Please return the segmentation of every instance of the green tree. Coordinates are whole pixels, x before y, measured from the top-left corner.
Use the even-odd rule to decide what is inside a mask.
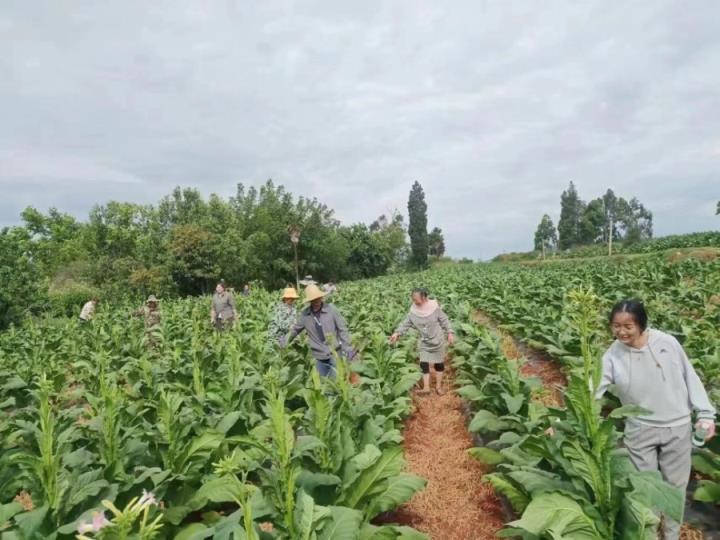
[[[564,191],[561,196],[561,206],[560,219],[558,224],[559,248],[563,250],[571,248],[581,243],[581,221],[585,208],[585,204],[580,198],[573,182],[571,181],[567,190]]]
[[[390,218],[382,215],[370,225],[369,230],[378,237],[391,262],[391,266],[399,267],[407,262],[408,254],[407,231],[404,221],[403,215],[396,211]]]
[[[653,214],[642,205],[637,198],[633,197],[629,202],[622,201],[622,207],[619,214],[619,220],[622,225],[624,233],[623,240],[628,244],[636,243],[640,241],[649,239],[653,237]]]
[[[0,230],[0,290],[0,329],[4,329],[12,323],[19,323],[26,315],[39,312],[46,303],[47,299],[47,292],[43,284],[43,280],[39,278],[39,269],[31,254],[32,242],[30,232],[24,227],[13,227]]]
[[[423,268],[427,267],[428,261],[428,243],[427,220],[427,206],[423,189],[419,182],[415,181],[409,194],[408,205],[409,224],[408,233],[410,238],[411,252],[411,262],[414,267],[419,268]]]
[[[198,225],[191,224],[178,225],[172,229],[169,247],[170,267],[174,279],[178,286],[180,292],[184,294],[199,294],[208,292],[212,281],[219,277],[219,269],[215,262],[217,250],[215,243],[216,236]]]
[[[603,241],[605,228],[605,208],[602,198],[598,198],[589,202],[585,208],[581,217],[579,243],[583,245],[598,243]]]
[[[534,240],[534,249],[542,252],[542,258],[545,259],[547,250],[551,250],[555,248],[557,244],[557,233],[553,222],[549,215],[545,214],[542,218],[535,233]]]
[[[434,227],[428,236],[429,255],[436,257],[441,257],[445,254],[445,249],[444,236],[441,229],[437,227]]]

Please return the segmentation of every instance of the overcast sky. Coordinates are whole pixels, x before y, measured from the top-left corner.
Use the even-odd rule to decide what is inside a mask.
[[[656,235],[720,228],[714,202],[720,198],[720,1],[555,1],[388,2],[275,2],[119,0],[112,1],[4,0],[0,9],[0,226],[18,222],[21,209],[30,204],[44,211],[52,205],[84,219],[93,204],[112,199],[154,203],[178,184],[230,197],[238,182],[257,185],[270,177],[293,192],[316,197],[331,206],[343,222],[369,221],[398,207],[405,214],[408,190],[416,178],[426,188],[430,225],[444,229],[449,255],[485,258],[502,251],[531,249],[534,230],[544,212],[558,218],[560,193],[574,179],[583,199],[598,197],[608,186],[624,197],[636,196],[654,212]]]

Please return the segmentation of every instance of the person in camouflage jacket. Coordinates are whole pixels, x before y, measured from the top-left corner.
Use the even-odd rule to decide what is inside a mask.
[[[159,307],[159,301],[155,295],[150,295],[147,300],[145,305],[134,312],[134,316],[139,317],[143,317],[145,326],[145,340],[147,348],[157,348],[159,339],[158,333],[160,329],[162,316]]]

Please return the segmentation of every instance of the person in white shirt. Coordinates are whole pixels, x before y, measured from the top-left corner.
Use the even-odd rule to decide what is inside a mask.
[[[98,298],[93,298],[84,304],[79,317],[80,322],[89,322],[93,318],[98,301]]]

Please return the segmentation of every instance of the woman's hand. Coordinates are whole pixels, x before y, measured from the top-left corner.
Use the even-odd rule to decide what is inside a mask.
[[[703,428],[707,429],[707,434],[704,441],[708,441],[715,436],[716,430],[715,422],[710,419],[701,419],[696,422],[695,426],[695,430]]]
[[[393,333],[389,338],[389,342],[390,344],[394,344],[398,341],[400,336],[399,335],[398,333]]]
[[[455,337],[453,333],[449,333],[447,337],[448,344],[450,345],[454,345],[455,341]]]

